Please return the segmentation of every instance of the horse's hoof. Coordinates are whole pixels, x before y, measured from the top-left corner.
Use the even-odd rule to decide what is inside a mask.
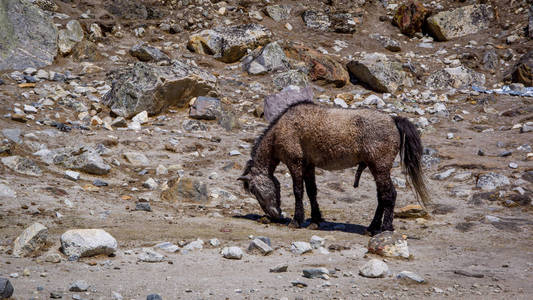
[[[293,219],[289,224],[288,227],[291,228],[296,229],[301,228],[301,226],[299,222]]]

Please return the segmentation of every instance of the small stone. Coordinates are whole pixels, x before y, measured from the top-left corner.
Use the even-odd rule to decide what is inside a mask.
[[[62,292],[50,292],[50,298],[55,299],[61,299],[63,296]]]
[[[196,240],[191,242],[184,246],[183,249],[189,251],[194,250],[198,250],[203,249],[203,244],[204,244],[203,240],[199,239]]]
[[[310,252],[312,252],[312,248],[310,243],[299,241],[295,241],[297,242],[293,242],[291,245],[290,251],[295,254],[301,255]]]
[[[10,298],[13,294],[14,293],[14,289],[12,285],[9,280],[10,279],[0,277],[0,299],[6,299]]]
[[[65,176],[66,178],[71,180],[76,181],[80,179],[80,173],[78,172],[68,170],[66,171],[65,172]]]
[[[401,279],[406,280],[412,282],[420,283],[424,283],[425,282],[424,278],[417,274],[409,271],[403,271],[399,273],[398,273],[396,277],[397,279]]]
[[[310,244],[313,248],[314,249],[319,249],[319,248],[324,246],[325,242],[325,239],[321,237],[313,235],[310,240]]]
[[[162,300],[162,297],[158,294],[151,294],[147,296],[146,300]]]
[[[232,246],[234,247],[227,247],[223,248],[222,253],[223,257],[229,259],[235,259],[239,260],[242,259],[243,253],[242,249],[238,247]]]
[[[433,179],[438,180],[443,180],[451,176],[456,170],[454,167],[443,172],[435,174],[433,177]]]
[[[48,229],[43,225],[39,223],[34,223],[23,231],[22,234],[17,237],[14,242],[13,251],[13,256],[18,257],[27,256],[40,249],[46,244],[48,235]]]
[[[180,249],[180,247],[169,242],[163,242],[154,246],[154,247],[166,252],[170,253],[174,253],[179,251]]]
[[[265,256],[270,254],[274,251],[271,247],[261,240],[257,238],[253,240],[250,243],[247,251],[252,253],[254,252],[258,252],[263,255],[265,255]]]
[[[148,115],[147,111],[142,111],[133,117],[132,120],[134,122],[136,122],[142,125],[143,124],[147,123],[149,121],[148,116]]]
[[[476,184],[476,187],[480,188],[483,190],[488,191],[493,190],[501,186],[509,185],[510,183],[509,179],[504,175],[492,172],[490,172],[479,176],[479,177]]]
[[[148,178],[143,184],[143,187],[152,190],[154,190],[158,188],[158,185],[156,181],[152,178]]]
[[[233,150],[229,152],[229,155],[232,156],[237,156],[242,154],[237,150]]]
[[[510,162],[512,163],[509,163],[509,167],[513,169],[517,169],[518,168],[518,164],[514,162]]]
[[[364,277],[373,278],[379,278],[384,277],[389,273],[389,269],[387,265],[387,264],[380,260],[376,259],[372,259],[366,263],[362,266],[361,266],[359,270],[359,274]]]
[[[150,165],[150,161],[148,159],[144,154],[135,152],[127,152],[123,154],[126,159],[132,166],[137,167],[141,167],[148,166]]]
[[[148,202],[137,202],[136,205],[135,210],[138,211],[145,211],[150,212],[153,210]]]
[[[219,244],[221,244],[219,240],[215,238],[209,240],[209,244],[214,247],[217,247],[221,245]]]
[[[161,254],[149,248],[142,248],[142,253],[137,256],[139,257],[137,257],[139,261],[152,263],[161,262],[164,260],[164,256]]]
[[[410,255],[407,243],[404,236],[400,234],[389,231],[385,231],[372,237],[369,241],[368,245],[368,249],[370,253],[375,253],[382,256],[389,257],[396,257],[409,258]]]
[[[447,139],[453,139],[454,138],[454,134],[452,133],[447,133]]]
[[[88,290],[89,288],[89,284],[86,282],[82,280],[78,280],[71,284],[69,288],[69,291],[74,292],[84,292]]]
[[[291,281],[291,283],[292,285],[300,288],[304,288],[308,286],[308,284],[302,281],[297,280],[295,281]]]
[[[120,293],[116,292],[112,292],[112,299],[115,300],[123,300],[123,296]]]
[[[48,262],[53,263],[57,263],[61,262],[61,255],[57,253],[52,253],[45,256],[45,261]]]
[[[270,272],[275,273],[280,273],[287,272],[288,266],[287,264],[280,264],[275,266],[271,268],[270,267]]]
[[[323,267],[319,267],[321,268],[314,268],[304,269],[303,272],[303,276],[307,278],[316,278],[329,279],[329,270]]]
[[[400,218],[422,218],[427,216],[428,214],[427,212],[422,206],[418,205],[407,205],[407,206],[400,208],[394,212],[394,216]]]
[[[485,215],[485,220],[490,223],[496,223],[501,221],[502,220],[498,217],[492,216],[491,215],[487,215],[486,217]]]

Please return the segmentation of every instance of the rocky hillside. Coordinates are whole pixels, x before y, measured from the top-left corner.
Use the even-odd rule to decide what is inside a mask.
[[[231,0],[1,0],[0,9],[0,298],[27,299],[69,298],[76,299],[323,299],[459,297],[525,299],[533,292],[531,251],[533,168],[533,3],[522,0],[463,1],[345,0],[311,1]],[[276,169],[286,220],[270,224],[255,199],[245,192],[237,180],[249,158],[253,143],[273,118],[289,104],[308,98],[322,105],[356,109],[369,108],[409,118],[419,129],[424,145],[423,165],[434,204],[423,209],[417,201],[397,164],[391,173],[398,193],[394,234],[387,232],[370,238],[364,234],[377,205],[375,184],[369,171],[364,172],[358,189],[352,189],[355,168],[338,171],[317,170],[318,199],[326,221],[317,228],[288,229],[294,206],[291,178],[284,164]]]

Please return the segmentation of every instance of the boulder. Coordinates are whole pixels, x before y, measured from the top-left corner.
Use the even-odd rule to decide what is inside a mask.
[[[389,37],[383,36],[379,34],[371,34],[370,37],[371,38],[375,40],[382,46],[386,49],[392,52],[397,52],[401,51],[401,47],[399,42]]]
[[[345,13],[339,12],[340,13],[335,13],[330,15],[331,28],[334,32],[350,34],[355,32],[357,24],[353,15],[349,13]]]
[[[220,26],[213,29],[204,30],[190,36],[187,47],[190,50],[200,54],[207,54],[212,55],[217,59],[226,63],[232,63],[237,61],[247,54],[247,50],[252,50],[259,46],[263,46],[269,42],[272,34],[267,28],[261,25],[252,23],[248,24],[232,26]]]
[[[220,100],[215,98],[209,97],[199,96],[194,102],[191,106],[189,113],[189,117],[196,119],[211,120],[215,120],[221,113],[221,104]]]
[[[482,4],[465,6],[447,11],[440,12],[428,18],[427,23],[429,29],[433,36],[438,40],[443,41],[476,33],[480,31],[488,28],[494,16],[493,10],[491,6]]]
[[[141,62],[137,63],[132,67],[118,74],[113,81],[111,90],[103,97],[103,102],[111,108],[112,112],[119,116],[127,118],[131,117],[145,110],[151,115],[155,115],[170,106],[185,107],[191,98],[199,96],[206,95],[215,88],[216,78],[211,74],[205,71],[180,61],[173,61],[171,65],[167,66],[156,66]]]
[[[200,203],[204,203],[204,204],[208,202],[208,190],[206,184],[197,180],[190,178],[179,178],[170,180],[168,184],[169,188],[161,193],[161,198],[166,201],[171,202],[185,202]]]
[[[292,104],[299,102],[306,101],[313,101],[313,91],[311,87],[307,87],[303,88],[291,85],[285,88],[280,92],[275,94],[269,95],[264,98],[264,116],[267,121],[270,122],[274,119],[288,107]]]
[[[397,91],[401,86],[410,87],[414,84],[411,79],[403,69],[401,63],[392,60],[384,54],[378,53],[372,53],[370,54],[365,54],[361,59],[352,61],[347,64],[347,67],[350,73],[358,80],[366,84],[375,91],[391,93]]]
[[[17,156],[9,156],[7,157],[3,157],[0,159],[3,164],[10,169],[14,170],[16,172],[23,174],[37,177],[42,175],[42,171],[38,165],[32,160],[28,158]]]
[[[283,50],[280,45],[276,42],[272,42],[263,47],[259,53],[255,56],[250,56],[248,60],[244,62],[244,67],[247,72],[252,75],[257,75],[264,74],[268,72],[284,70],[289,70],[289,63],[287,58]]]
[[[529,87],[533,86],[533,49],[522,56],[517,63],[511,70],[508,75],[506,79],[516,83],[521,83]]]
[[[58,43],[59,51],[61,55],[67,55],[71,53],[76,44],[82,41],[84,37],[84,33],[80,23],[76,20],[71,20],[66,24],[66,28],[59,31],[58,38]]]
[[[332,84],[340,88],[350,81],[350,77],[343,65],[331,56],[323,54],[313,49],[301,45],[291,44],[285,49],[289,58],[304,62],[309,71],[308,76],[312,81],[318,81],[320,85]]]
[[[302,13],[302,18],[306,26],[312,29],[318,30],[321,31],[328,31],[330,26],[331,26],[331,22],[329,16],[326,14],[320,11],[311,10],[307,10]]]
[[[393,24],[398,27],[402,33],[410,37],[414,36],[415,33],[422,31],[422,27],[425,21],[431,12],[426,8],[420,2],[416,1],[410,1],[399,6],[395,13],[393,17]]]
[[[478,86],[483,86],[485,83],[485,75],[474,71],[461,65],[461,66],[450,68],[445,68],[435,72],[429,76],[426,80],[426,86],[430,88],[437,89],[461,88],[465,87],[469,87],[473,85]]]
[[[374,236],[369,240],[368,247],[368,251],[385,257],[396,257],[409,258],[410,254],[405,236],[401,235],[401,234],[389,231],[386,231]]]
[[[384,277],[389,273],[389,269],[387,265],[387,264],[380,260],[376,259],[372,259],[366,263],[362,266],[361,266],[359,270],[359,274],[364,277],[373,278],[379,278]]]
[[[89,174],[100,175],[104,175],[109,173],[111,169],[110,165],[106,164],[96,149],[89,147],[83,147],[78,150],[72,152],[60,162],[66,168],[73,170],[81,171]],[[58,158],[54,158],[54,162],[59,163]]]
[[[141,42],[133,46],[129,51],[130,55],[144,62],[156,62],[164,60],[171,60],[168,56],[160,50],[154,47]]]
[[[272,76],[272,80],[275,86],[280,90],[292,85],[300,87],[307,87],[309,84],[309,79],[307,75],[303,71],[297,70],[289,70],[289,71],[277,73]]]
[[[62,251],[66,256],[87,257],[102,254],[109,255],[114,253],[118,247],[117,240],[108,233],[102,229],[76,229],[72,230],[69,230],[62,234],[60,238]]]
[[[18,257],[27,256],[32,254],[41,248],[46,244],[48,235],[48,229],[43,225],[39,223],[34,223],[23,231],[22,234],[17,237],[14,242],[13,249],[13,256]]]
[[[287,5],[270,5],[265,7],[265,13],[275,21],[278,22],[288,19],[290,16],[291,10],[291,6]]]
[[[500,174],[492,172],[488,172],[490,173],[483,174],[479,176],[477,180],[476,187],[481,189],[485,191],[490,191],[502,186],[509,185],[510,181],[507,176]]]
[[[36,6],[25,0],[3,0],[0,5],[0,40],[2,44],[0,48],[0,71],[10,69],[22,70],[29,67],[40,68],[52,64],[57,54],[57,39],[58,35],[56,27],[50,17],[44,12]]]

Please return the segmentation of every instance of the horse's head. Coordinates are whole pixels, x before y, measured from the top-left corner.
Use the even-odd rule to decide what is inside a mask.
[[[280,185],[278,180],[273,175],[269,175],[266,171],[254,167],[252,161],[249,161],[243,174],[239,178],[243,183],[245,190],[255,196],[264,212],[273,219],[281,219],[280,196]]]

